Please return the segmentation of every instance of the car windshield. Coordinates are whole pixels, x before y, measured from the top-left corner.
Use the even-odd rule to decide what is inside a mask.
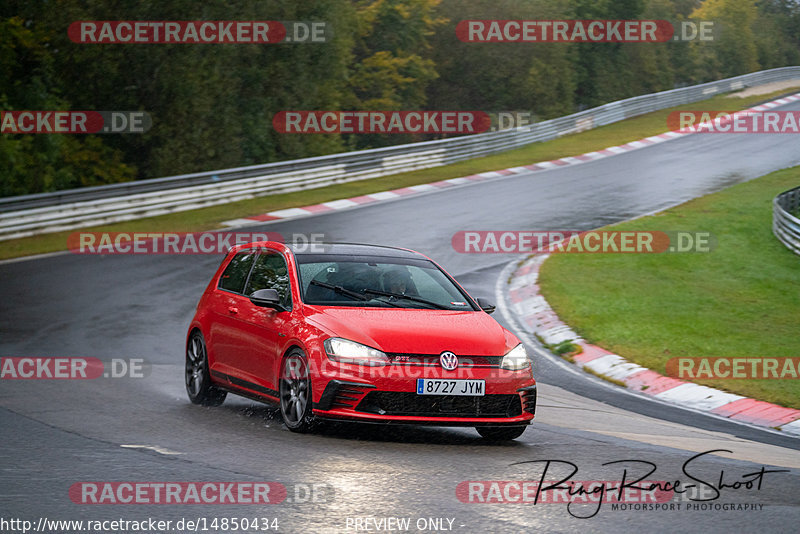
[[[475,310],[468,297],[433,263],[424,259],[384,257],[365,257],[322,255],[297,255],[297,261],[303,301],[308,304],[335,306],[388,307],[457,310]]]

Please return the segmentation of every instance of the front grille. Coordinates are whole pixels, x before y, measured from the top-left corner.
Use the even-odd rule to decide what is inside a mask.
[[[359,399],[363,392],[362,390],[353,388],[340,388],[336,393],[332,401],[331,406],[333,408],[341,407],[348,408],[352,408]]]
[[[440,367],[440,354],[434,354],[393,353],[387,353],[388,358],[393,364],[404,365],[414,365],[433,366]],[[459,367],[499,367],[504,356],[472,356],[458,355]]]
[[[410,416],[463,417],[514,417],[522,414],[522,408],[520,396],[516,394],[498,394],[475,397],[442,395],[421,395],[411,392],[395,392],[373,391],[366,395],[356,408],[357,411],[382,415]]]
[[[536,409],[537,395],[537,390],[535,385],[524,388],[518,390],[521,394],[523,405],[524,410],[528,413],[535,414]]]
[[[366,391],[375,387],[374,385],[336,380],[331,380],[326,387],[321,397],[320,402],[315,405],[315,409],[328,410],[338,408],[345,408],[352,409]]]

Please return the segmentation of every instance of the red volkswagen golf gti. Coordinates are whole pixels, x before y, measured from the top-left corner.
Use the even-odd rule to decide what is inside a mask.
[[[189,398],[195,404],[220,405],[229,392],[279,405],[286,426],[293,431],[307,431],[316,418],[382,423],[431,424],[446,426],[474,426],[484,438],[502,440],[519,438],[535,415],[536,385],[525,349],[518,339],[489,316],[495,307],[480,299],[474,301],[460,285],[431,259],[411,250],[369,245],[328,244],[305,249],[275,242],[259,242],[232,247],[204,292],[188,331],[185,381]]]

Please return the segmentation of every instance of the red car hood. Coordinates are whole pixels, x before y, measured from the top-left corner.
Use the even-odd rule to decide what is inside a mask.
[[[367,345],[389,353],[438,354],[444,351],[451,351],[459,355],[486,356],[499,356],[505,354],[520,342],[484,312],[465,311],[383,308],[357,308],[312,306],[306,308],[307,318],[333,337],[341,337]]]

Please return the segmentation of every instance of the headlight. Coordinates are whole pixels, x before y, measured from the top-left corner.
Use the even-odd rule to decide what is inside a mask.
[[[324,341],[324,345],[326,353],[330,359],[338,362],[374,366],[383,366],[388,364],[389,360],[385,353],[365,345],[341,338],[329,338]]]
[[[525,369],[530,363],[525,349],[523,345],[519,344],[504,356],[501,364],[501,368],[514,371]]]

